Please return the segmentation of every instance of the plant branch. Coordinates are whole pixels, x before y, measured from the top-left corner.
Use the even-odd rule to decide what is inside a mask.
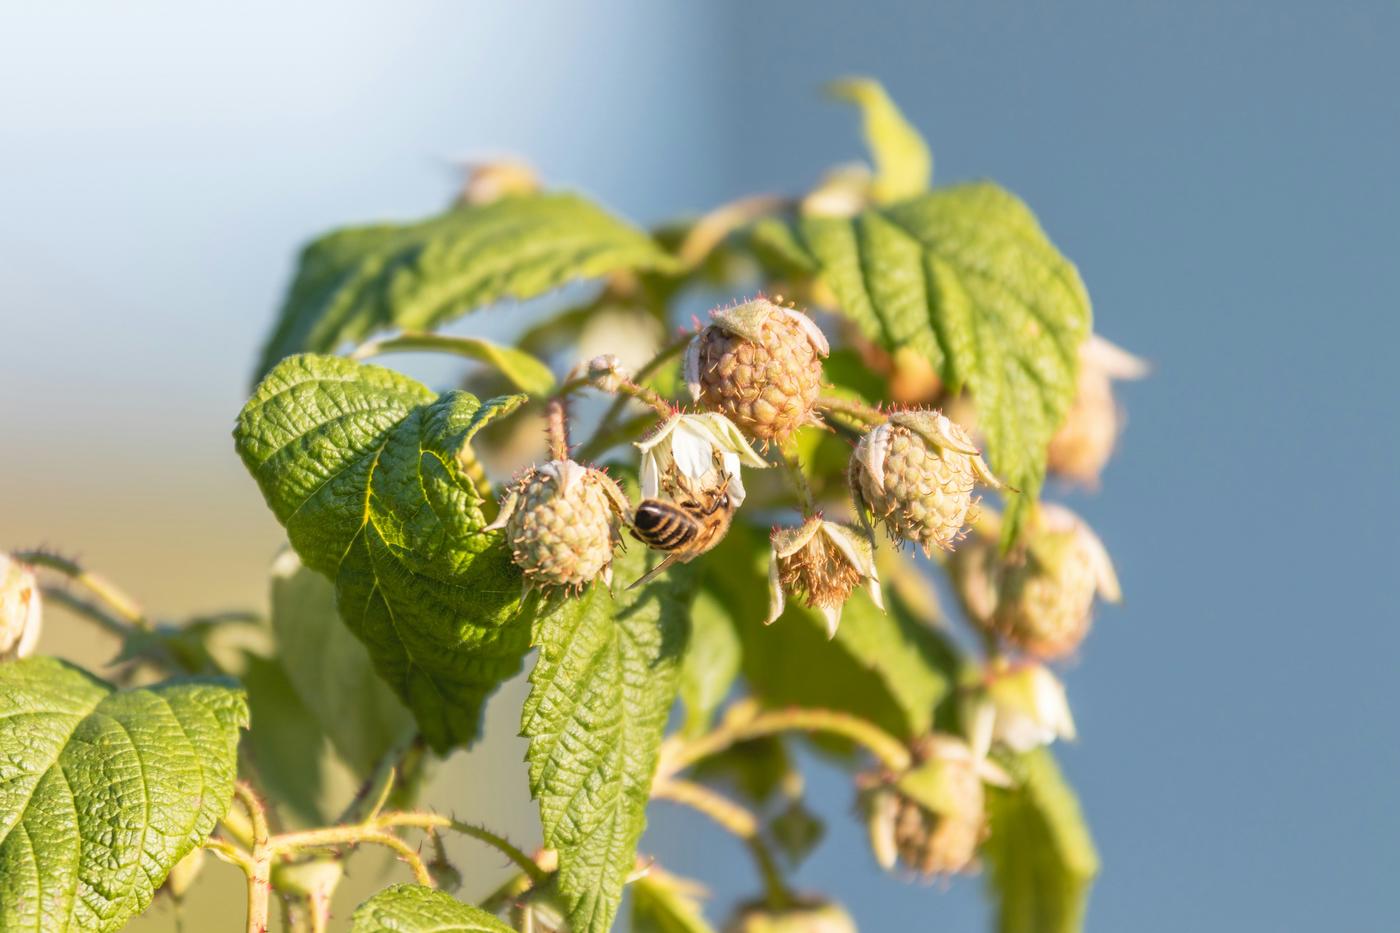
[[[545,407],[546,431],[549,455],[554,460],[567,460],[569,456],[569,443],[567,405],[564,395],[555,395],[547,402]]]
[[[825,413],[844,416],[861,426],[881,424],[887,420],[887,414],[878,408],[860,400],[830,396],[821,396],[816,403],[817,409]]]
[[[707,213],[692,225],[677,250],[678,259],[688,268],[695,268],[726,238],[734,231],[764,216],[777,212],[791,203],[790,199],[778,195],[760,194],[743,197],[717,207]]]
[[[789,708],[756,714],[723,722],[712,731],[693,740],[673,747],[664,758],[659,770],[660,779],[666,779],[693,764],[743,741],[787,731],[822,732],[837,735],[855,742],[868,750],[887,768],[896,773],[906,771],[912,763],[911,754],[902,742],[865,719],[834,710],[805,708]]]
[[[129,627],[141,630],[149,630],[153,625],[133,598],[105,578],[85,570],[75,561],[41,550],[14,551],[13,557],[21,563],[52,570],[68,578],[89,592],[110,611],[111,615]]]
[[[252,848],[247,875],[247,933],[267,933],[269,916],[270,881],[272,854],[269,844],[268,822],[264,806],[251,786],[240,780],[234,784],[234,795],[247,811],[252,826]]]
[[[804,518],[810,517],[815,510],[815,500],[809,483],[801,468],[800,458],[794,436],[790,436],[777,448],[777,455],[789,484],[796,494],[800,503]]]
[[[772,853],[762,836],[760,822],[752,812],[701,784],[679,779],[667,778],[654,781],[651,797],[686,805],[704,814],[717,824],[743,841],[749,848],[762,875],[768,904],[771,909],[780,910],[791,905],[792,898]]]
[[[481,826],[467,823],[433,813],[404,811],[382,815],[377,821],[378,825],[386,827],[408,826],[427,830],[448,829],[485,843],[497,849],[525,873],[533,883],[538,884],[546,878],[546,874],[537,863],[503,836]]]

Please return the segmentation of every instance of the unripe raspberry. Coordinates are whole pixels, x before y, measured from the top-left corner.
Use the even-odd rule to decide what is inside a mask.
[[[864,583],[874,603],[883,610],[882,595],[870,540],[847,526],[823,520],[817,516],[809,519],[800,527],[774,530],[770,538],[772,550],[769,572],[770,612],[765,624],[771,624],[783,613],[787,594],[791,594],[806,606],[821,611],[826,620],[829,638],[835,636],[844,604],[858,584]]]
[[[853,498],[885,526],[892,538],[913,541],[928,554],[935,548],[951,550],[974,513],[973,487],[978,480],[994,488],[1001,488],[963,429],[938,411],[912,410],[891,414],[888,421],[870,430],[860,439],[850,464],[848,477]]]
[[[0,661],[26,658],[34,652],[39,638],[42,624],[42,607],[39,587],[33,572],[26,566],[14,560],[4,553],[0,553]]]
[[[761,297],[734,307],[717,310],[712,314],[713,322],[699,333],[688,346],[684,363],[684,377],[693,399],[727,416],[752,438],[781,442],[798,428],[815,420],[814,409],[820,390],[822,359],[829,354],[828,342],[820,330],[807,316]]]
[[[1002,770],[977,754],[963,741],[949,736],[934,736],[924,740],[916,751],[920,760],[910,771],[896,777],[867,775],[862,779],[867,786],[863,800],[872,847],[879,865],[888,870],[899,864],[925,877],[952,874],[971,869],[977,848],[986,834],[984,781],[1001,784],[1008,780]]]
[[[508,490],[498,518],[487,530],[504,528],[506,541],[529,586],[580,589],[599,577],[610,581],[612,553],[617,542],[618,518],[628,512],[627,500],[615,483],[600,470],[584,467],[570,460],[555,460],[527,470]]]
[[[949,564],[959,596],[972,619],[1026,653],[1042,659],[1055,659],[1075,652],[1090,629],[1095,595],[1116,603],[1122,596],[1110,557],[1099,538],[1082,520],[1063,507],[1044,503],[1012,552],[1002,558],[992,540],[981,540],[959,552]]]
[[[837,904],[817,898],[804,897],[789,906],[779,909],[772,908],[761,902],[741,905],[734,916],[725,927],[725,933],[858,933],[855,923],[846,911]]]
[[[1112,390],[1112,379],[1140,379],[1147,371],[1148,364],[1094,334],[1080,349],[1080,366],[1074,402],[1065,420],[1049,443],[1047,464],[1050,471],[1091,488],[1097,487],[1100,474],[1113,452],[1123,420]]]

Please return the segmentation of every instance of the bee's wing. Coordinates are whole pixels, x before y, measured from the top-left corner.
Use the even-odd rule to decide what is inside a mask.
[[[680,559],[678,554],[673,553],[668,555],[658,565],[626,588],[629,590],[634,589],[648,582],[661,574]]]

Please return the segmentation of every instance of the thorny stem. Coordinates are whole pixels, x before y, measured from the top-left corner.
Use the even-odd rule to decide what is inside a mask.
[[[555,395],[546,404],[545,412],[548,447],[551,460],[567,460],[569,456],[569,446],[567,404],[563,395]]]
[[[762,837],[759,820],[752,812],[704,786],[690,781],[669,778],[654,782],[652,796],[688,806],[706,815],[723,828],[746,843],[752,854],[763,878],[768,908],[780,911],[792,904],[792,898],[770,849]]]
[[[864,425],[875,425],[887,421],[887,415],[876,407],[855,399],[821,396],[816,403],[817,409],[827,413],[846,416]]]
[[[382,815],[378,821],[379,825],[387,827],[408,826],[424,829],[449,829],[491,845],[507,857],[529,877],[532,882],[537,884],[545,880],[546,874],[530,857],[504,837],[483,827],[427,812],[401,812]]]
[[[825,732],[846,738],[866,748],[888,769],[896,773],[906,771],[912,763],[910,752],[898,739],[864,719],[835,710],[804,708],[787,708],[726,721],[705,735],[663,751],[663,759],[658,771],[658,780],[668,780],[670,776],[705,758],[722,751],[739,742],[787,731]]]
[[[245,869],[247,876],[247,933],[267,933],[269,914],[270,880],[272,853],[269,846],[269,836],[266,812],[255,791],[245,782],[240,781],[234,784],[234,795],[247,811],[252,827],[252,849],[248,865]]]
[[[67,577],[85,589],[110,611],[113,617],[128,627],[144,631],[152,629],[152,624],[136,602],[126,593],[103,577],[85,570],[75,561],[41,550],[15,551],[14,558],[22,563],[53,570]],[[95,619],[91,613],[83,613]],[[106,621],[98,620],[102,624],[107,625]]]

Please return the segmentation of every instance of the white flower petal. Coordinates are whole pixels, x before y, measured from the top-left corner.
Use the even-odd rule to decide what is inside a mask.
[[[681,420],[682,414],[676,413],[670,416],[651,433],[640,441],[635,442],[635,446],[644,453],[654,448],[669,438]]]
[[[689,422],[684,422],[672,433],[670,451],[675,467],[681,475],[693,480],[701,480],[714,469],[714,446],[707,432],[693,430]]]
[[[729,450],[739,455],[743,464],[758,469],[767,468],[770,464],[757,454],[737,426],[725,416],[716,412],[709,412],[696,415],[684,416],[689,424],[707,432],[716,446],[723,450]]]
[[[834,638],[838,630],[841,615],[841,606],[823,606],[820,610],[825,618],[828,636],[829,641]]]
[[[640,471],[640,480],[641,494],[643,498],[656,498],[659,494],[659,485],[660,471],[655,453],[651,451],[645,451],[642,456]]]
[[[883,490],[884,486],[884,462],[889,443],[891,427],[887,421],[871,430],[862,440],[861,445],[864,455],[861,459],[876,487]]]
[[[739,461],[739,457],[731,452],[726,452],[721,456],[725,471],[730,475],[728,491],[732,506],[737,509],[743,502],[746,497],[746,492],[742,481]]]
[[[778,557],[776,551],[771,555],[768,577],[770,596],[770,608],[768,616],[765,620],[765,625],[770,625],[781,616],[785,608],[785,595],[779,579]]]

